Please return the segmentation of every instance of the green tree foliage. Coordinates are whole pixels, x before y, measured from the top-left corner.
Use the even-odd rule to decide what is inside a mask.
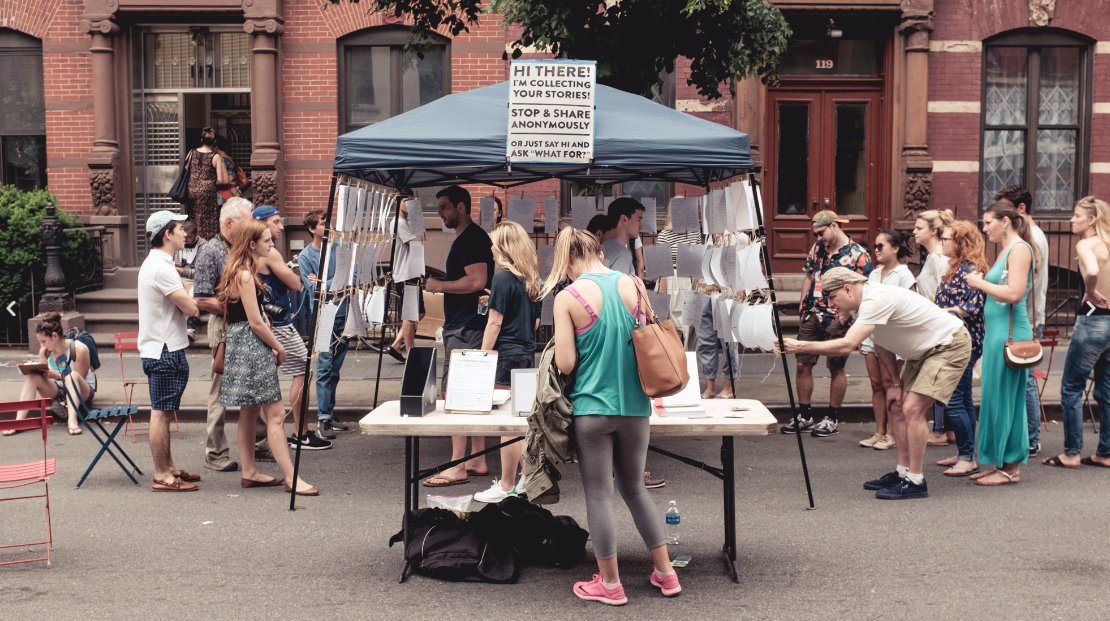
[[[13,300],[20,306],[28,304],[32,296],[32,277],[35,296],[40,296],[45,289],[46,254],[41,228],[41,222],[46,213],[46,203],[51,202],[57,205],[57,199],[45,190],[25,192],[11,185],[0,185],[0,302],[0,310]],[[84,230],[65,234],[62,247],[62,267],[68,278],[78,273],[85,254],[91,252],[89,235]],[[83,229],[82,222],[58,209],[54,212],[66,229]]]
[[[546,50],[557,57],[598,61],[598,82],[623,90],[648,96],[663,70],[673,71],[676,57],[685,57],[691,60],[691,73],[687,81],[709,100],[721,97],[720,85],[727,82],[731,91],[736,80],[754,76],[769,84],[778,80],[779,55],[784,52],[791,32],[779,9],[760,0],[625,0],[621,2],[599,2],[595,0],[493,0],[484,8],[480,0],[367,0],[369,11],[411,15],[414,21],[408,48],[419,49],[427,34],[444,26],[453,37],[467,31],[490,13],[504,13],[503,26],[523,26],[522,35],[512,43],[514,59],[520,57],[523,49]],[[346,1],[358,4],[360,0],[326,0],[325,6]]]

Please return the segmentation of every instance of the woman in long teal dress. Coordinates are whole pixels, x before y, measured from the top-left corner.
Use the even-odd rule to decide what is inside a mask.
[[[1004,361],[1004,345],[1010,338],[1010,325],[1012,317],[1012,340],[1017,341],[1032,340],[1033,334],[1026,308],[1027,292],[1032,290],[1033,272],[1037,259],[1031,240],[1030,228],[1023,216],[1008,203],[995,203],[985,211],[983,229],[990,241],[1001,245],[998,260],[985,276],[977,273],[967,276],[968,283],[986,294],[984,313],[986,324],[982,361],[982,395],[979,418],[978,452],[980,464],[994,466],[972,477],[979,485],[992,486],[1015,484],[1020,481],[1020,466],[1027,462],[1029,450],[1025,395],[1028,370],[1010,368]]]

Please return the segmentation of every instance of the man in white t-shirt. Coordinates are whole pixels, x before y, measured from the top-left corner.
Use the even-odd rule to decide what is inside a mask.
[[[865,276],[843,267],[836,267],[825,272],[821,280],[823,292],[832,307],[840,313],[855,312],[855,322],[843,337],[825,341],[783,340],[786,353],[806,353],[830,356],[846,355],[858,347],[870,335],[881,363],[893,377],[898,377],[894,355],[902,356],[906,361],[899,381],[886,391],[891,428],[896,440],[898,463],[895,471],[864,484],[865,489],[876,490],[876,497],[882,499],[927,498],[928,490],[923,475],[923,462],[929,430],[926,419],[936,402],[947,405],[971,358],[971,338],[961,319],[942,310],[924,297],[906,289],[882,284],[870,284]]]
[[[1029,212],[1032,207],[1032,195],[1023,185],[1012,185],[1002,189],[993,197],[996,201],[1007,202],[1014,206],[1016,210],[1024,216],[1029,226],[1033,242],[1041,259],[1036,266],[1033,289],[1033,304],[1027,304],[1030,322],[1034,328],[1035,338],[1040,339],[1043,335],[1046,313],[1046,303],[1048,279],[1048,260],[1049,251],[1048,240],[1042,229],[1036,225]],[[1026,389],[1026,403],[1030,457],[1036,456],[1040,450],[1039,437],[1042,417],[1041,406],[1035,378],[1033,373],[1029,371]]]
[[[189,367],[184,353],[189,344],[186,318],[199,315],[197,304],[184,287],[173,261],[173,254],[184,248],[186,235],[180,223],[187,217],[167,211],[157,211],[148,218],[146,226],[152,249],[140,269],[138,280],[139,329],[137,343],[144,372],[147,376],[151,405],[149,440],[155,468],[152,490],[174,492],[195,491],[200,477],[175,467],[170,451],[169,423],[175,414],[188,381]]]

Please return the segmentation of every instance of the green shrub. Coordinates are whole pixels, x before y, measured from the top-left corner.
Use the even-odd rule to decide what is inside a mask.
[[[21,306],[28,305],[32,297],[32,277],[34,297],[41,297],[45,287],[46,258],[45,247],[41,230],[41,222],[46,213],[46,203],[51,202],[58,206],[57,199],[46,190],[22,191],[11,185],[0,185],[0,294],[1,308],[14,300]],[[85,254],[92,251],[89,235],[83,231],[66,233],[62,247],[62,268],[68,279],[79,273]],[[83,228],[83,222],[57,208],[55,214],[62,222],[65,228]]]

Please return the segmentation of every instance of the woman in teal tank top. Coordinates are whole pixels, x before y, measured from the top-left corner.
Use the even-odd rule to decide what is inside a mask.
[[[612,507],[614,483],[629,510],[640,535],[651,554],[654,569],[648,580],[669,597],[682,591],[670,562],[660,513],[643,482],[649,437],[650,401],[641,386],[630,332],[640,324],[637,288],[642,291],[642,282],[605,267],[600,242],[590,233],[567,227],[557,237],[553,270],[540,295],[541,299],[567,278],[575,281],[556,296],[554,307],[555,363],[561,373],[569,374],[577,367],[576,382],[569,395],[574,416],[571,432],[576,443],[587,510],[587,520],[599,569],[592,581],[575,583],[573,593],[583,599],[619,606],[627,602],[619,575],[616,556],[616,522]]]
[[[1012,316],[1014,341],[1032,340],[1033,334],[1026,307],[1028,292],[1032,291],[1036,257],[1025,220],[1009,203],[996,203],[984,212],[984,231],[992,242],[1002,244],[997,261],[985,276],[975,272],[967,277],[968,284],[987,293],[984,308],[986,325],[982,361],[982,394],[977,445],[980,464],[994,466],[970,477],[980,485],[992,486],[1014,484],[1020,482],[1020,465],[1028,461],[1029,445],[1025,395],[1028,370],[1010,368],[1004,361],[1004,345],[1010,338],[1010,322]]]

